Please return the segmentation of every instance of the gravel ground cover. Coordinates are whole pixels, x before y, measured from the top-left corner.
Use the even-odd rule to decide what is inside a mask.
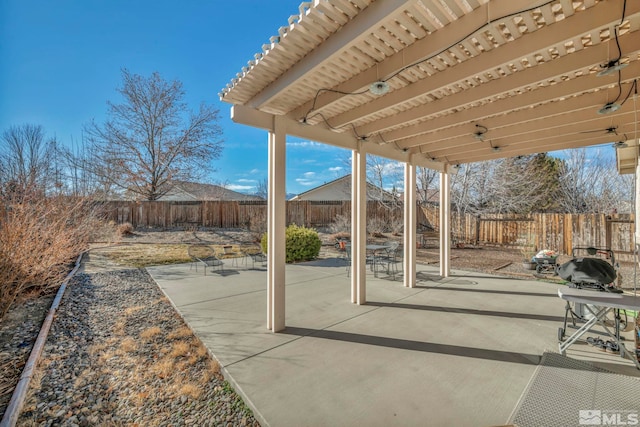
[[[61,426],[129,425],[146,426],[171,425],[220,426],[259,425],[241,399],[220,374],[219,366],[183,321],[146,272],[141,269],[124,269],[90,274],[80,274],[70,283],[53,325],[18,425]]]

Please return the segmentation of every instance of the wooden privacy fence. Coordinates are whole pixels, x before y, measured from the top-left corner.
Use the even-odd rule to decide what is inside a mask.
[[[621,260],[632,260],[634,244],[634,216],[627,214],[532,214],[523,216],[503,214],[476,216],[467,214],[461,216],[453,211],[451,220],[452,238],[457,242],[520,248],[530,244],[536,249],[551,249],[563,254],[570,254],[573,247],[591,246],[611,248]],[[183,202],[155,201],[135,202],[116,201],[103,203],[106,219],[121,223],[129,222],[135,227],[169,228],[178,227],[248,228],[252,225],[266,221],[267,206],[265,201],[205,201]],[[286,201],[286,224],[294,223],[310,227],[326,227],[333,223],[339,215],[350,217],[352,204],[348,201]],[[368,201],[367,206],[367,222],[375,220],[388,224],[403,222],[403,206],[399,203],[394,209],[377,201]],[[418,209],[417,221],[418,225],[430,224],[435,230],[439,229],[439,207],[423,206]]]
[[[150,201],[139,202],[113,201],[103,203],[106,219],[119,223],[129,222],[135,227],[152,227],[156,228],[189,227],[246,228],[255,222],[266,221],[267,207],[266,201],[196,201],[190,202]],[[287,224],[293,223],[310,227],[325,227],[335,222],[339,215],[351,217],[351,201],[287,201],[286,206]],[[403,221],[403,208],[402,204],[392,208],[377,201],[368,201],[367,206],[367,216],[369,221],[375,219],[388,224]],[[418,223],[426,220],[421,210],[418,210]]]
[[[517,215],[501,214],[476,216],[468,214],[460,215],[454,212],[451,219],[452,238],[459,242],[520,248],[530,244],[537,250],[544,249],[551,249],[563,254],[570,255],[573,248],[590,246],[612,249],[619,260],[633,261],[635,227],[633,214],[543,214]],[[439,230],[439,211],[437,207],[422,207],[423,214],[435,228]]]

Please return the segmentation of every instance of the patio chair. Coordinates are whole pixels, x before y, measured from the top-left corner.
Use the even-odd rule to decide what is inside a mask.
[[[251,249],[245,252],[251,258],[252,262],[252,269],[255,269],[255,264],[257,263],[261,263],[263,267],[265,267],[267,262],[267,255],[263,252],[261,247],[256,247],[256,249]]]
[[[392,276],[395,281],[395,274],[402,270],[403,261],[402,257],[403,251],[399,243],[399,242],[392,241],[388,245],[388,247],[383,255],[376,257],[376,275],[377,273],[377,266],[382,266],[386,270],[387,274]]]
[[[202,264],[204,268],[204,275],[206,276],[207,267],[211,267],[213,271],[214,267],[218,267],[219,271],[223,271],[223,261],[216,256],[214,250],[210,246],[204,245],[190,245],[188,248],[188,254],[192,261],[191,268],[195,265],[197,273],[198,264]]]
[[[344,250],[343,257],[345,261],[346,265],[347,276],[350,277],[350,274],[352,262],[351,254],[352,254],[351,250],[352,248],[351,243],[347,243]],[[375,265],[374,263],[374,259],[373,255],[366,255],[365,264],[370,264],[372,269],[373,269]]]

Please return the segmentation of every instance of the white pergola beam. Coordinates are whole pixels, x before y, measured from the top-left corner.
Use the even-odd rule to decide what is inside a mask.
[[[488,137],[500,132],[499,136],[506,136],[522,134],[542,127],[559,126],[569,121],[580,121],[595,120],[602,117],[592,113],[602,106],[602,93],[590,93],[536,107],[533,108],[537,114],[533,121],[530,109],[516,111],[500,116],[483,119],[478,123],[487,128],[492,133],[485,135]],[[437,147],[446,141],[454,143],[458,140],[473,138],[473,134],[478,131],[474,123],[466,123],[435,131],[396,141],[402,149],[420,146],[423,152],[428,151],[433,146]]]
[[[457,25],[448,25],[417,41],[411,45],[379,62],[373,67],[368,69],[333,88],[336,92],[351,93],[360,91],[374,81],[387,78],[408,65],[420,62],[440,52],[444,48],[469,35],[469,28],[479,28],[486,24],[488,16],[507,16],[532,6],[529,1],[523,0],[492,0],[490,6],[489,3],[480,5],[470,12],[460,17]],[[317,98],[313,111],[321,111],[343,97],[344,95],[334,92],[325,92]],[[312,106],[312,102],[310,101],[295,109],[290,115],[295,118],[304,116]]]
[[[603,134],[602,135],[592,134],[586,134],[569,136],[565,135],[547,139],[544,144],[540,143],[533,145],[529,142],[519,143],[518,141],[506,143],[508,145],[501,146],[499,151],[494,152],[485,141],[486,146],[483,150],[446,156],[448,163],[455,164],[475,162],[524,155],[541,152],[548,152],[566,149],[585,147],[616,142],[622,139],[623,135]]]
[[[595,27],[608,27],[619,21],[621,12],[615,7],[603,2],[582,13],[566,18],[565,25],[551,25],[534,32],[527,34],[505,46],[484,53],[448,69],[446,73],[439,73],[401,88],[361,106],[349,110],[331,118],[332,126],[340,127],[383,110],[396,107],[401,104],[421,97],[442,87],[448,87],[460,82],[471,80],[476,76],[521,60],[523,52],[545,51],[557,44],[565,42],[589,32]],[[609,47],[604,43],[605,55],[601,56],[594,52],[593,60],[599,63],[606,62]],[[629,14],[639,13],[640,7],[637,3],[633,11],[629,10]],[[533,74],[540,66],[532,67]],[[425,37],[429,42],[433,43],[430,37]],[[421,42],[415,42],[413,47]]]
[[[503,114],[507,111],[507,116],[532,107],[539,109],[547,108],[546,102],[564,102],[564,99],[588,97],[586,104],[599,95],[601,106],[608,102],[611,94],[617,94],[617,88],[608,89],[616,82],[593,76],[582,76],[559,84],[546,86],[517,96],[494,101],[476,108],[465,109],[449,115],[434,118],[422,123],[407,126],[401,129],[383,133],[383,137],[388,141],[402,140],[405,144],[399,146],[406,149],[408,144],[413,146],[420,145],[422,134],[433,132],[462,123],[480,122],[490,117]],[[629,83],[640,74],[640,62],[636,61],[622,70],[622,82]],[[407,144],[405,138],[416,136],[416,139]],[[529,120],[536,119],[538,114],[544,113],[529,114]],[[520,116],[518,120],[526,121],[527,119]],[[424,141],[429,141],[429,137],[425,134]],[[593,93],[581,95],[588,91]]]
[[[479,141],[468,135],[452,142],[449,146],[445,147],[441,144],[423,148],[435,157],[445,156],[470,155],[475,151],[482,150],[490,145],[501,147],[521,148],[525,145],[530,148],[537,147],[544,147],[553,143],[561,138],[568,141],[573,140],[577,141],[605,135],[607,128],[617,128],[614,133],[607,134],[613,143],[624,138],[624,134],[632,130],[634,121],[633,112],[629,112],[622,114],[616,114],[612,117],[597,114],[595,109],[587,113],[596,120],[583,122],[569,114],[564,119],[565,124],[554,127],[540,127],[538,131],[533,127],[530,131],[513,135],[509,134],[505,135],[499,131],[488,133],[484,141]]]
[[[357,44],[370,35],[373,31],[379,27],[381,22],[386,20],[405,9],[407,4],[416,0],[386,0],[373,3],[366,8],[346,24],[342,28],[318,46],[301,61],[282,74],[273,82],[246,104],[254,107],[259,108],[288,89],[307,74],[313,72],[326,63],[339,55],[343,51]]]
[[[381,145],[372,141],[359,141],[352,133],[346,132],[340,133],[324,128],[319,125],[314,126],[303,124],[284,116],[277,116],[286,128],[289,135],[346,149],[353,150],[359,146],[359,142],[366,144],[367,151],[374,155],[383,157],[404,163],[409,160],[410,153],[392,144]],[[274,115],[241,105],[232,105],[231,110],[231,117],[233,122],[273,132]],[[440,163],[425,158],[416,160],[416,165],[436,170],[444,170],[444,166]]]
[[[551,80],[579,72],[584,72],[590,68],[599,66],[603,58],[607,58],[609,47],[604,43],[557,59],[547,64],[529,68],[519,72],[493,80],[473,88],[473,90],[462,91],[388,117],[376,120],[368,124],[355,128],[358,133],[364,135],[374,134],[395,126],[399,123],[415,121],[446,111],[464,108],[469,105],[489,99],[497,95],[515,91],[522,91],[529,87],[534,87],[547,84]],[[640,50],[640,38],[637,33],[630,33],[619,38],[625,52],[636,53]],[[573,79],[574,80],[584,80],[585,76]],[[563,86],[571,82],[569,81],[557,86]],[[532,94],[540,89],[531,90]],[[453,70],[443,74],[451,72],[457,68],[453,66]],[[464,67],[464,63],[457,66]]]

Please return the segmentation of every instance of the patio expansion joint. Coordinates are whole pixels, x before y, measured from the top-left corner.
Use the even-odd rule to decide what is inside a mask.
[[[258,289],[260,290],[256,290],[240,293],[214,298],[199,301],[178,306],[179,308],[194,306],[215,301],[227,299],[232,298],[239,296],[252,294],[257,293],[266,293],[266,290],[262,289]]]

